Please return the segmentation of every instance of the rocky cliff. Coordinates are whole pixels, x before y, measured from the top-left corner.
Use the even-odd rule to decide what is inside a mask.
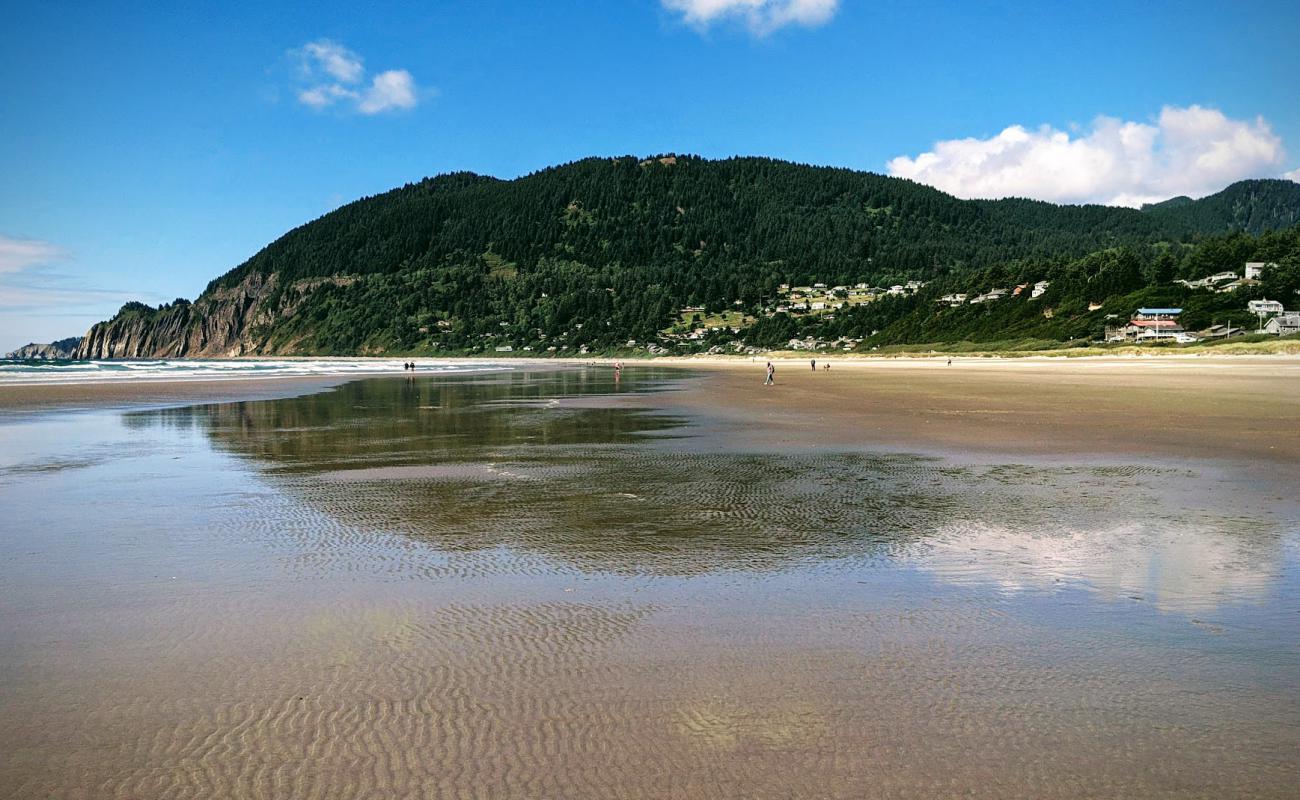
[[[115,359],[205,357],[232,357],[294,353],[293,341],[271,344],[268,336],[276,323],[292,316],[298,305],[315,289],[325,284],[344,285],[352,280],[346,277],[303,280],[291,283],[281,292],[278,276],[252,273],[234,286],[213,288],[192,303],[182,300],[156,308],[130,302],[111,320],[94,325],[81,340],[75,351],[75,357],[81,359]]]
[[[47,344],[35,343],[28,344],[9,353],[4,357],[10,359],[31,359],[38,360],[69,359],[73,358],[80,341],[79,337],[72,337]]]

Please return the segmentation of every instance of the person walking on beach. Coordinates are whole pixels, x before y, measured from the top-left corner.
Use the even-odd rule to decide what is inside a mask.
[[[811,368],[815,373],[816,367],[816,360],[812,358],[811,363]]]
[[[766,367],[766,377],[764,385],[774,385],[774,365],[769,361]]]

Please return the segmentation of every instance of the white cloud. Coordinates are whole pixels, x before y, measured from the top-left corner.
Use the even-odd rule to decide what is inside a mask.
[[[71,262],[72,256],[66,249],[45,241],[0,235],[0,353],[6,352],[28,342],[40,342],[82,333],[95,321],[107,318],[124,302],[133,299],[160,302],[166,299],[147,294],[143,298],[138,290],[114,289],[95,286],[93,280],[81,273],[60,271],[61,262]]]
[[[686,23],[703,28],[719,20],[741,20],[756,35],[765,35],[788,25],[797,25],[813,27],[826,23],[838,10],[839,0],[661,0],[663,7],[670,11],[679,13]]]
[[[414,107],[417,102],[416,86],[412,75],[405,70],[389,70],[374,76],[371,85],[360,99],[358,110],[365,114],[372,114],[394,109],[408,109]]]
[[[1281,177],[1300,183],[1300,168],[1284,173]]]
[[[49,263],[66,257],[66,253],[58,246],[40,240],[15,238],[0,234],[0,273],[14,273],[30,267]]]
[[[345,83],[355,83],[360,80],[364,73],[363,61],[360,56],[343,46],[326,39],[322,39],[303,46],[301,51],[304,58],[313,61],[315,67],[336,79]]]
[[[1066,203],[1090,202],[1134,206],[1179,195],[1205,196],[1239,179],[1276,175],[1286,156],[1281,140],[1262,117],[1235,121],[1217,110],[1194,105],[1184,108],[1165,106],[1154,124],[1098,116],[1090,130],[1076,135],[1045,125],[1033,130],[1016,124],[987,139],[971,138],[938,142],[932,150],[914,157],[900,156],[887,162],[888,174],[917,180],[962,198],[992,198],[1016,196]]]
[[[365,85],[366,71],[363,58],[344,46],[326,39],[319,39],[289,53],[297,61],[301,86],[297,91],[297,99],[304,105],[317,110],[337,106],[368,115],[413,108],[417,105],[422,93],[410,72],[402,69],[389,70],[378,73]]]
[[[297,94],[300,102],[313,108],[320,109],[331,105],[341,100],[350,99],[355,99],[359,96],[355,91],[336,85],[321,85],[302,90]]]

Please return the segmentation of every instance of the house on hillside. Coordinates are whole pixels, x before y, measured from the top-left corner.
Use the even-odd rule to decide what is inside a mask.
[[[1244,279],[1260,279],[1265,269],[1278,266],[1274,263],[1270,262],[1246,262],[1244,266]]]
[[[1247,310],[1251,313],[1259,316],[1280,314],[1284,312],[1284,308],[1282,302],[1263,299],[1261,300],[1252,300],[1247,303]]]
[[[1182,312],[1182,308],[1162,307],[1144,307],[1138,309],[1134,314],[1132,320],[1171,320],[1176,321],[1179,316]]]
[[[1175,320],[1136,320],[1131,320],[1125,331],[1131,332],[1131,338],[1138,342],[1152,340],[1171,339],[1177,337],[1185,332],[1181,325]]]
[[[1008,290],[1004,288],[994,288],[987,292],[970,299],[968,303],[977,304],[1001,299],[1007,295]]]
[[[1178,321],[1182,308],[1139,308],[1125,326],[1106,328],[1106,340],[1115,342],[1120,341],[1131,341],[1138,342],[1157,341],[1169,339],[1182,340],[1186,338],[1186,333]]]
[[[1229,293],[1246,286],[1251,286],[1258,285],[1260,281],[1253,279],[1242,279],[1229,282],[1220,286],[1215,290],[1219,293]]]
[[[1042,296],[1050,286],[1050,281],[1043,280],[1045,281],[1039,281],[1035,283],[1030,294],[1031,300]]]

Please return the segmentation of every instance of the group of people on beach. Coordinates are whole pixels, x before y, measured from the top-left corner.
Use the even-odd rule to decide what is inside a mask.
[[[775,368],[772,362],[768,361],[766,365],[766,377],[763,385],[774,385],[774,380]],[[810,360],[810,366],[812,371],[817,372],[817,362],[815,358]],[[830,364],[824,361],[823,366],[823,371],[830,370]]]
[[[404,371],[408,370],[413,372],[416,368],[415,362],[404,362],[403,367]]]

